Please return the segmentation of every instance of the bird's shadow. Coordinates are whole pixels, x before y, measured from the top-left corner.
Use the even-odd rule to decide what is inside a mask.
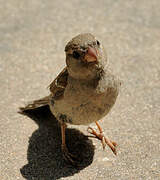
[[[45,180],[52,180],[73,175],[91,164],[93,160],[94,152],[94,146],[91,140],[86,136],[78,130],[66,128],[66,141],[68,148],[70,152],[77,155],[80,159],[79,164],[77,167],[72,166],[66,163],[63,158],[61,150],[61,133],[60,126],[58,122],[51,113],[48,106],[42,107],[36,110],[31,111],[24,113],[32,119],[38,124],[39,128],[35,131],[33,133],[29,140],[29,142],[27,154],[28,164],[24,165],[20,170],[22,176],[28,180],[36,179]]]

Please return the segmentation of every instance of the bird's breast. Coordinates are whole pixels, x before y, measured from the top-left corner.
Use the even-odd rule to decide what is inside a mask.
[[[58,120],[61,115],[62,115],[66,117],[66,122],[73,124],[88,124],[92,122],[96,121],[102,118],[108,113],[115,101],[116,97],[112,91],[108,92],[107,91],[107,90],[100,93],[97,93],[96,89],[87,84],[83,83],[77,81],[77,82],[72,81],[71,83],[69,82],[65,90],[63,98],[59,100],[55,101],[54,106],[52,109],[53,114],[57,117]]]

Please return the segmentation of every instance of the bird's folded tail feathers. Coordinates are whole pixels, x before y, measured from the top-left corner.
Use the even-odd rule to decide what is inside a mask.
[[[41,98],[41,99],[30,102],[24,107],[20,107],[19,110],[20,110],[19,113],[23,113],[22,114],[28,111],[32,110],[45,106],[49,105],[49,100],[50,96],[45,96],[47,97]]]

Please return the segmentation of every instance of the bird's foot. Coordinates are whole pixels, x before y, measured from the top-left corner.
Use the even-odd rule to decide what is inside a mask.
[[[66,146],[62,146],[63,157],[66,162],[74,166],[77,166],[78,162],[78,157],[77,156],[72,154],[69,152],[67,147]]]
[[[87,131],[89,131],[87,132],[91,134],[95,136],[91,136],[89,137],[94,137],[100,140],[101,140],[102,146],[104,150],[106,146],[106,143],[111,149],[116,156],[117,154],[116,148],[117,144],[117,143],[108,139],[108,138],[104,136],[103,132],[101,132],[98,134],[93,128],[89,127],[88,127]]]

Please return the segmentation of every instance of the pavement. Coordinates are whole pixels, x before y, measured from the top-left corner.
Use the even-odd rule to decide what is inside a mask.
[[[115,180],[126,180],[135,179],[156,180],[160,179],[160,39],[160,0],[136,0],[132,1],[128,0],[106,0],[98,1],[94,0],[76,1],[72,0],[68,1],[57,0],[51,1],[36,0],[32,1],[18,0],[1,0],[0,7],[0,118],[0,180],[52,180],[56,179],[83,180],[104,180],[108,179]],[[120,94],[115,105],[110,113],[100,122],[107,136],[114,140],[118,143],[118,155],[115,157],[108,147],[103,151],[101,144],[98,140],[87,138],[86,126],[69,126],[67,130],[67,139],[69,148],[83,158],[81,166],[76,168],[71,167],[63,162],[60,146],[60,129],[58,123],[46,109],[43,113],[32,114],[32,117],[24,116],[16,112],[19,106],[23,106],[27,102],[48,95],[49,91],[47,87],[65,65],[65,59],[64,48],[67,42],[74,36],[84,32],[89,32],[97,36],[99,40],[103,43],[108,54],[108,58],[115,74],[119,76],[122,81],[122,86]],[[91,127],[96,127],[92,123]]]

